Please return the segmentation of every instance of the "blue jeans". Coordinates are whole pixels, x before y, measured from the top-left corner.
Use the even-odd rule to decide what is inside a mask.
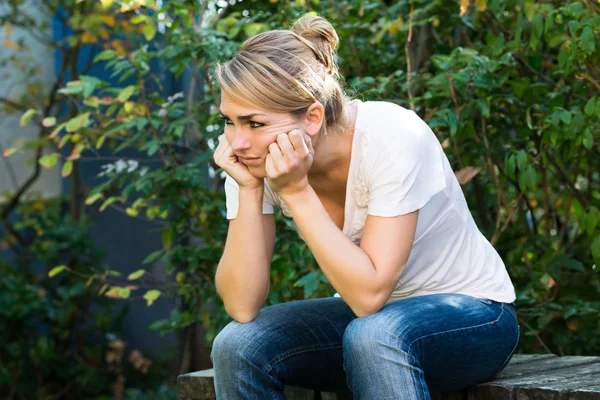
[[[509,363],[518,341],[519,330],[513,305],[457,294],[437,294],[404,299],[386,305],[374,315],[357,318],[341,298],[330,298],[296,301],[263,308],[255,320],[246,324],[230,322],[215,339],[211,356],[213,362],[217,399],[285,399],[283,391],[285,385],[302,387],[321,391],[351,391],[354,399],[430,399],[430,393],[456,390],[491,379]]]

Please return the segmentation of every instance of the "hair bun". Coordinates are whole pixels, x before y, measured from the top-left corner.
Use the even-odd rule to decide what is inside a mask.
[[[312,43],[314,47],[313,50],[316,54],[317,58],[327,69],[330,74],[337,74],[337,67],[335,61],[335,52],[339,42],[339,38],[331,23],[324,18],[317,16],[304,16],[297,20],[292,26],[291,31],[296,34]]]

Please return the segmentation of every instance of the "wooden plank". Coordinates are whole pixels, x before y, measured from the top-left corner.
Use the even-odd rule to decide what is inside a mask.
[[[554,354],[514,354],[509,364],[511,366],[519,365],[532,362],[537,362],[541,360],[554,358],[558,358],[558,356]]]
[[[315,394],[313,390],[295,387],[286,387],[284,391],[287,400],[315,400]]]
[[[495,383],[496,381],[509,379],[521,376],[553,371],[580,365],[584,365],[596,362],[600,362],[600,357],[574,356],[565,356],[563,357],[558,357],[539,359],[534,362],[509,364],[503,371],[490,381],[491,383]]]
[[[564,381],[561,380],[542,384],[533,384],[526,387],[520,387],[516,389],[516,396],[517,400],[541,399],[558,400],[563,400],[568,398],[573,390],[589,387],[597,383],[600,378],[597,374],[586,374]]]
[[[600,400],[600,383],[597,383],[585,389],[578,389],[572,390],[569,394],[568,400]]]
[[[569,356],[559,357],[550,354],[538,355],[520,355],[516,354],[508,366],[493,380],[470,388],[464,391],[448,393],[432,393],[432,400],[578,400],[600,400],[600,357]],[[178,376],[177,382],[178,393],[180,399],[215,399],[213,369]],[[351,392],[335,393],[315,393],[309,390],[289,387],[285,392],[288,399],[295,400],[352,400]]]
[[[209,369],[186,374],[179,375],[177,379],[177,384],[178,396],[180,400],[189,399],[195,400],[202,399],[217,399],[214,390],[214,369]]]
[[[566,400],[571,390],[582,389],[600,381],[600,359],[596,357],[587,360],[583,363],[578,363],[576,359],[572,359],[570,365],[565,364],[560,368],[551,370],[547,369],[538,373],[533,372],[504,379],[497,380],[468,388],[469,400],[493,400],[497,399],[538,400]]]

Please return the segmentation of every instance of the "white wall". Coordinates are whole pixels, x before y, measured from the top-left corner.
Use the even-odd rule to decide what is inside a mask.
[[[3,43],[7,39],[5,27],[0,27],[0,60],[17,53],[19,60],[29,65],[36,64],[39,68],[40,74],[35,79],[40,82],[43,91],[46,95],[51,88],[55,78],[54,55],[52,51],[21,29],[13,27],[9,39],[14,42],[18,42],[19,38],[23,37],[29,50],[22,50],[18,51],[5,47]],[[17,184],[20,185],[30,177],[33,172],[33,166],[25,166],[27,162],[34,155],[33,151],[15,153],[7,158],[0,157],[0,192],[7,192],[14,193],[15,187],[9,171],[12,166]],[[0,143],[3,149],[14,147],[19,140],[24,141],[34,139],[38,133],[38,129],[32,123],[22,129],[19,123],[21,113],[0,113]],[[18,99],[25,89],[26,78],[24,71],[11,63],[4,67],[0,66],[0,97]],[[61,187],[59,165],[49,170],[44,169],[37,182],[31,187],[29,194],[40,193],[45,197],[55,197],[61,193]],[[27,8],[28,13],[39,21],[45,20],[50,22],[52,16],[48,14],[45,8]],[[0,5],[0,15],[5,15],[8,9],[5,3]],[[52,38],[52,33],[49,28],[45,36]],[[43,100],[43,96],[39,95],[39,100]]]

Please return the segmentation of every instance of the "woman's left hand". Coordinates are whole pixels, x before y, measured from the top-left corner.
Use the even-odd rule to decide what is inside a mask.
[[[314,151],[310,137],[298,128],[287,133],[284,133],[277,136],[277,141],[269,145],[269,153],[266,158],[265,168],[270,187],[281,196],[297,193],[303,191],[309,186],[307,174],[313,162]]]

